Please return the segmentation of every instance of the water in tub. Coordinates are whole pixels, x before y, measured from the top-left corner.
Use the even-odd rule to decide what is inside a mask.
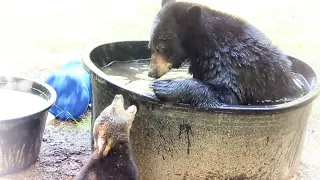
[[[114,61],[110,63],[110,64],[100,69],[111,79],[111,82],[126,88],[137,93],[146,95],[153,94],[150,84],[155,80],[152,78],[148,77],[149,59],[139,59],[141,60],[125,61]],[[190,78],[193,76],[188,73],[188,64],[183,64],[182,68],[176,69],[172,69],[166,74],[157,80],[167,79],[180,80]],[[307,81],[302,75],[297,73],[292,73],[296,84],[304,89],[304,90],[309,91],[310,87]]]
[[[0,120],[10,119],[15,118],[21,117],[33,114],[33,113],[41,111],[46,105],[47,101],[44,99],[38,96],[31,94],[23,92],[10,90],[6,89],[0,89]]]
[[[147,59],[140,59],[142,60],[126,61],[114,61],[108,65],[102,68],[102,71],[108,75],[108,78],[111,78],[113,83],[115,83],[118,85],[125,86],[132,91],[142,94],[153,94],[152,90],[149,85],[155,80],[148,76],[149,62],[151,62]],[[179,80],[193,77],[188,72],[188,66],[184,65],[181,69],[172,69],[166,74],[157,80],[170,79],[175,80]]]

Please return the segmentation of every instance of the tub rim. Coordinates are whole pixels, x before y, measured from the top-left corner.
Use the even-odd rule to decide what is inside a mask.
[[[273,105],[262,105],[264,106],[256,105],[228,105],[221,107],[212,108],[208,109],[204,108],[195,108],[190,106],[190,105],[178,103],[179,104],[168,104],[152,97],[145,95],[140,94],[133,91],[123,85],[116,84],[109,80],[108,76],[99,69],[91,60],[90,56],[92,51],[97,48],[106,45],[116,43],[144,42],[148,42],[148,40],[142,40],[131,39],[122,41],[120,40],[114,41],[100,42],[94,43],[87,45],[85,49],[81,55],[81,60],[85,69],[91,76],[92,80],[93,76],[118,88],[128,94],[132,94],[136,96],[139,96],[139,100],[146,101],[152,104],[160,106],[163,108],[169,108],[175,110],[186,111],[190,111],[212,113],[217,113],[221,112],[230,114],[234,113],[241,114],[270,114],[281,113],[301,108],[313,102],[320,94],[320,85],[319,74],[309,64],[294,56],[284,53],[289,57],[294,58],[301,61],[305,64],[312,70],[315,75],[317,81],[313,89],[307,94],[301,97],[289,102]]]
[[[41,108],[38,109],[40,110],[35,111],[32,113],[27,113],[26,115],[18,116],[13,118],[5,119],[0,119],[0,124],[2,123],[6,123],[14,121],[23,121],[38,115],[47,111],[53,106],[56,101],[57,95],[55,90],[49,85],[43,82],[41,82],[32,78],[25,77],[13,75],[8,75],[0,74],[0,77],[4,77],[4,78],[8,77],[17,80],[26,80],[30,82],[35,83],[39,86],[45,89],[50,93],[48,94],[47,94],[39,89],[37,88],[33,88],[32,87],[33,91],[38,91],[47,96],[48,100],[46,100],[46,105]],[[21,92],[23,91],[16,90],[15,91]],[[3,82],[1,81],[0,81],[1,84]]]

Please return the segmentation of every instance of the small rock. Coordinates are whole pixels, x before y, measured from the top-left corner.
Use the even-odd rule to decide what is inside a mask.
[[[70,165],[70,169],[73,170],[75,170],[79,168],[79,165],[76,163],[72,163],[71,161]]]
[[[46,172],[52,173],[57,171],[57,169],[55,168],[48,168],[47,167]]]

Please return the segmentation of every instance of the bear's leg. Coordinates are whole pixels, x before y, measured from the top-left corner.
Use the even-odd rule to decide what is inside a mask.
[[[181,102],[182,103],[190,104],[195,107],[200,108],[212,108],[228,104],[239,104],[236,95],[232,92],[222,87],[215,87],[212,85],[203,83],[194,79],[187,79],[180,81],[167,80],[163,80],[155,81],[152,85],[153,90],[156,96],[161,99],[172,102],[177,103]]]

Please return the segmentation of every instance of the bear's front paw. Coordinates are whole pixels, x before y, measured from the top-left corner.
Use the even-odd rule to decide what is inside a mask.
[[[202,102],[194,103],[193,101],[193,105],[198,108],[211,109],[221,107],[226,106],[226,104],[215,101],[211,102]]]
[[[151,84],[152,89],[156,96],[160,99],[169,100],[173,100],[178,98],[179,96],[179,88],[178,81],[166,80],[158,80],[160,81],[156,81]]]

